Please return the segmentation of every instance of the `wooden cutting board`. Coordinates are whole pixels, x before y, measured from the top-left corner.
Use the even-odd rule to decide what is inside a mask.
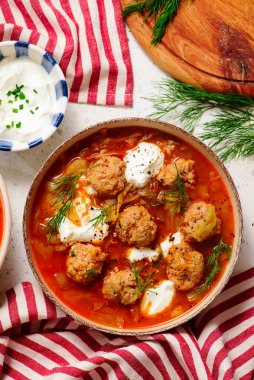
[[[173,77],[177,79],[208,91],[221,92],[234,92],[254,97],[254,0],[190,0],[183,1],[177,14],[169,26],[161,44],[156,47],[151,46],[152,24],[148,22],[144,22],[142,17],[137,14],[133,14],[127,18],[127,23],[138,42],[157,65]],[[122,0],[123,7],[134,0]],[[135,65],[135,56],[132,61]]]

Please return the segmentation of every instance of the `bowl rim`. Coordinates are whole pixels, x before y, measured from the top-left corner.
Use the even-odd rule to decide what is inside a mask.
[[[29,49],[33,50],[37,55],[42,57],[46,54],[54,64],[55,69],[59,76],[59,80],[64,81],[66,87],[67,95],[61,102],[61,113],[63,116],[62,118],[58,120],[55,126],[54,125],[55,129],[52,128],[51,131],[47,127],[48,133],[44,133],[44,136],[41,137],[34,140],[31,137],[31,142],[28,141],[19,144],[17,148],[15,145],[10,148],[6,148],[0,144],[0,151],[6,151],[15,152],[27,150],[34,148],[41,144],[50,138],[54,134],[61,123],[66,111],[68,101],[69,93],[66,78],[61,68],[56,60],[47,51],[40,47],[32,43],[20,40],[10,40],[8,41],[4,41],[0,42],[0,49],[3,47],[7,47],[12,46],[18,43],[22,46],[22,44],[28,47],[29,45]],[[1,140],[4,142],[13,143],[14,140],[9,139],[7,140]],[[31,145],[27,144],[31,143]]]
[[[1,174],[0,175],[0,199],[2,204],[3,212],[3,225],[2,240],[0,244],[0,270],[2,266],[7,255],[7,252],[10,238],[11,230],[11,209],[10,202],[7,189]]]
[[[240,199],[235,185],[230,174],[225,166],[211,149],[199,139],[185,130],[181,128],[166,122],[149,118],[133,117],[126,117],[122,118],[116,118],[100,122],[89,126],[76,133],[62,143],[52,152],[36,174],[29,191],[25,204],[23,218],[23,236],[28,260],[33,273],[40,286],[53,303],[68,315],[78,322],[103,332],[119,335],[134,336],[139,336],[159,333],[176,327],[185,323],[196,316],[210,304],[226,285],[233,271],[238,258],[242,239],[243,229],[243,217]],[[181,139],[181,134],[187,138],[190,145],[197,144],[209,154],[209,161],[214,160],[226,177],[235,200],[236,210],[239,224],[238,234],[238,239],[235,246],[235,252],[234,259],[231,258],[228,272],[226,277],[222,277],[210,293],[195,307],[175,318],[161,324],[142,328],[142,330],[126,329],[122,329],[103,325],[92,321],[80,315],[71,309],[60,300],[41,278],[37,272],[32,253],[30,252],[28,240],[29,220],[27,211],[29,207],[31,198],[37,183],[45,176],[44,169],[48,162],[55,158],[59,154],[64,152],[65,145],[69,150],[72,141],[78,142],[78,141],[86,138],[81,136],[87,131],[92,131],[87,137],[103,128],[114,128],[113,124],[123,123],[126,128],[130,122],[141,123],[136,125],[141,127],[148,128],[157,129],[157,125],[169,129],[163,132],[171,134],[172,129],[180,134],[179,138]],[[149,123],[150,125],[142,125],[142,123]],[[47,172],[52,165],[51,163],[47,169]]]

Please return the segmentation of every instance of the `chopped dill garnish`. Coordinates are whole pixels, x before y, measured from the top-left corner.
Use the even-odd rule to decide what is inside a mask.
[[[95,229],[96,228],[99,226],[104,224],[106,218],[108,223],[110,220],[110,213],[113,206],[111,205],[107,207],[103,209],[102,209],[99,215],[93,218],[88,221],[89,223],[93,222],[91,228]]]
[[[209,271],[206,277],[204,282],[195,290],[189,294],[189,298],[194,298],[201,293],[209,288],[212,284],[217,273],[220,272],[221,268],[219,261],[219,256],[220,258],[221,253],[225,251],[227,254],[229,260],[231,256],[231,249],[230,245],[226,244],[221,241],[220,242],[220,243],[213,248],[212,253],[208,258],[206,264],[206,268],[210,270]]]
[[[137,267],[134,262],[130,261],[131,268],[135,277],[137,288],[137,292],[136,292],[138,296],[146,289],[149,283],[151,283],[151,276],[150,274],[144,283],[141,279],[140,274],[140,273],[143,268],[141,267]]]
[[[152,206],[156,206],[160,204],[165,204],[174,206],[172,210],[174,214],[175,213],[183,212],[186,206],[189,201],[189,196],[185,193],[184,186],[180,178],[179,172],[177,166],[176,162],[175,164],[176,172],[176,179],[175,181],[177,190],[175,191],[167,190],[169,191],[164,191],[163,194],[160,194],[160,197],[157,197],[157,199],[155,203],[151,204]],[[148,197],[158,196],[157,194],[149,194]]]
[[[95,277],[98,273],[97,271],[91,268],[92,269],[87,269],[86,272],[87,277],[91,279]]]
[[[48,237],[48,241],[50,241],[52,237],[58,233],[59,228],[65,217],[68,217],[72,206],[74,197],[76,192],[76,187],[82,175],[98,165],[95,165],[80,171],[76,174],[69,174],[63,177],[56,181],[53,185],[53,190],[52,190],[55,194],[55,200],[53,206],[55,206],[58,204],[62,204],[57,213],[47,222],[45,230]]]
[[[158,258],[157,260],[152,260],[153,265],[158,266],[159,266],[159,264],[162,258],[163,258],[163,254],[161,253],[159,253]]]

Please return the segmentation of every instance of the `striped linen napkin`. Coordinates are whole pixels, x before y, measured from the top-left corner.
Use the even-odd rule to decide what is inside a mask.
[[[0,311],[0,378],[22,380],[53,379],[68,380],[72,379],[147,380],[220,380],[252,380],[254,373],[254,268],[232,277],[222,294],[192,323],[192,329],[187,325],[154,336],[129,337],[106,334],[81,325],[69,318],[52,303],[43,293],[40,288],[33,286],[27,282],[18,285],[2,296]]]
[[[53,56],[60,65],[66,77],[70,93],[70,101],[84,103],[110,105],[125,105],[129,107],[132,103],[133,81],[132,69],[126,33],[121,13],[120,0],[0,0],[0,41],[11,40],[19,40],[35,44],[44,49]]]

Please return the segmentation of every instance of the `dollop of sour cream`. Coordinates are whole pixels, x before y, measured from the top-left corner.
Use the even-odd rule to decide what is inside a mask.
[[[91,208],[86,216],[82,218],[81,225],[82,226],[78,226],[73,223],[67,218],[63,220],[59,228],[60,241],[65,243],[72,242],[82,242],[99,243],[104,240],[104,238],[108,235],[109,231],[109,227],[107,223],[94,227],[92,219],[97,217],[101,212],[103,210]]]
[[[160,243],[161,251],[162,249],[163,255],[166,259],[169,252],[169,249],[174,245],[176,245],[182,242],[183,240],[183,236],[179,231],[174,234],[169,234],[169,235],[165,240]]]
[[[55,87],[53,79],[42,66],[25,57],[18,58],[5,58],[0,61],[0,100],[1,104],[0,109],[0,139],[9,140],[16,142],[27,142],[41,137],[41,131],[45,126],[50,126],[50,117],[57,112],[57,105]]]
[[[76,225],[70,220],[66,216],[59,227],[59,233],[61,242],[67,243],[72,242],[82,242],[99,243],[103,241],[109,232],[109,225],[104,222],[95,227],[93,219],[100,215],[102,210],[91,206],[91,200],[88,195],[84,198],[78,197],[73,201],[73,208],[74,206],[81,224],[81,226]],[[92,190],[88,186],[85,190],[89,194],[90,190]]]
[[[149,181],[153,177],[157,175],[164,162],[164,155],[158,146],[152,143],[141,142],[134,148],[128,151],[127,152],[123,160],[126,162],[126,169],[125,174],[127,182],[139,188],[144,187]]]
[[[128,257],[131,262],[136,261],[140,261],[146,258],[150,261],[157,260],[160,252],[159,251],[148,248],[130,248],[128,252]]]
[[[141,312],[147,316],[151,316],[155,314],[160,313],[166,309],[171,304],[173,297],[175,293],[174,283],[169,280],[165,280],[160,283],[157,287],[147,289],[144,293],[141,302]]]

